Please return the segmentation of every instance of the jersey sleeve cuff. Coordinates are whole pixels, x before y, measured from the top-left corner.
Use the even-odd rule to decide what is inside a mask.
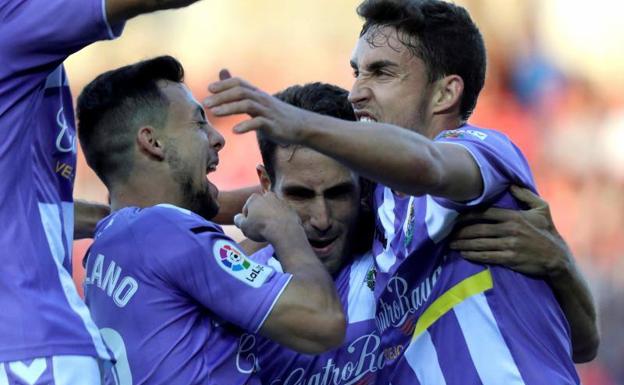
[[[109,39],[111,40],[115,39],[121,35],[125,26],[125,23],[120,23],[113,25],[109,23],[106,10],[106,0],[101,0],[101,8],[102,20],[105,26],[107,33]]]

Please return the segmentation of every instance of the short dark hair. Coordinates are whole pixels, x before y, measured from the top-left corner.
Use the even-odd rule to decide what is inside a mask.
[[[365,21],[360,34],[361,37],[371,30],[371,38],[367,39],[369,44],[374,44],[375,30],[387,26],[397,29],[397,39],[426,64],[429,82],[432,82],[448,75],[455,74],[461,77],[465,84],[460,106],[461,119],[467,120],[474,109],[480,92],[484,85],[486,68],[486,50],[481,33],[465,8],[448,2],[437,0],[366,0],[357,7],[357,12]]]
[[[82,91],[78,98],[77,109],[79,139],[88,164],[109,188],[114,181],[127,179],[132,168],[132,151],[136,129],[142,125],[150,125],[161,129],[166,123],[169,100],[160,90],[157,83],[160,79],[181,83],[184,77],[184,69],[176,59],[170,56],[160,56],[103,73],[90,82]]]
[[[337,86],[324,83],[316,82],[303,85],[297,85],[289,87],[282,91],[273,95],[282,101],[299,108],[325,115],[345,120],[356,121],[353,109],[348,99],[348,91]],[[260,150],[265,168],[270,179],[273,185],[275,182],[275,153],[278,145],[273,141],[259,132],[258,137]]]

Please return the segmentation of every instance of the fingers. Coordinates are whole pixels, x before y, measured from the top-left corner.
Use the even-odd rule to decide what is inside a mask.
[[[505,223],[489,224],[480,223],[465,226],[458,229],[454,234],[453,239],[458,239],[491,238],[495,238],[504,236],[508,235],[512,235],[513,231],[507,227]]]
[[[208,97],[204,101],[204,106],[213,110],[225,104],[238,101],[245,100],[257,100],[258,96],[255,91],[241,86],[237,86],[235,87],[229,88]]]
[[[482,238],[458,240],[452,241],[449,245],[451,249],[461,251],[484,251],[482,252],[506,251],[513,250],[517,242],[515,238],[511,237],[507,237],[503,238]]]
[[[260,115],[264,111],[261,105],[253,100],[246,99],[244,100],[230,102],[211,108],[210,111],[216,116],[222,117],[225,116],[241,114],[247,114],[253,117]]]
[[[542,199],[537,195],[532,192],[531,190],[514,185],[513,184],[510,188],[511,193],[515,198],[524,203],[531,209],[538,208],[546,207],[548,206],[547,202]]]
[[[458,223],[467,222],[481,222],[485,221],[496,222],[503,222],[516,219],[518,215],[518,212],[514,210],[509,210],[497,208],[490,208],[484,211],[474,211],[463,214],[458,218]]]
[[[255,117],[255,118],[247,120],[237,124],[233,127],[233,131],[237,134],[242,134],[244,133],[261,129],[262,127],[266,125],[266,119],[259,117]]]
[[[222,70],[219,75],[221,80],[212,83],[208,86],[208,90],[213,93],[219,93],[231,88],[238,87],[242,87],[247,88],[251,90],[256,90],[256,88],[248,82],[240,78],[236,77],[231,77],[228,70]],[[230,75],[230,78],[225,76]],[[224,78],[221,78],[222,74]]]
[[[513,258],[513,253],[510,251],[462,251],[461,253],[462,257],[473,262],[488,264],[509,265]]]
[[[244,214],[239,213],[234,216],[234,225],[238,228],[242,230],[242,229],[245,224],[246,218]]]
[[[219,77],[220,81],[222,81],[228,79],[232,77],[228,69],[221,69],[219,73]]]

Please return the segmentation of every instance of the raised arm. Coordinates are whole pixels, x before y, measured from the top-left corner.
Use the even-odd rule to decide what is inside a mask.
[[[226,78],[210,85],[209,90],[215,94],[205,99],[205,104],[218,117],[236,114],[247,114],[252,117],[234,127],[234,132],[243,133],[256,130],[261,131],[280,143],[298,144],[315,149],[342,162],[348,167],[363,176],[396,190],[411,195],[429,194],[457,201],[467,201],[478,197],[484,189],[479,167],[466,149],[457,145],[435,142],[415,132],[388,124],[345,121],[296,108],[256,88],[240,78]]]
[[[219,207],[219,211],[217,215],[210,220],[222,225],[230,225],[234,224],[234,216],[240,213],[249,197],[255,193],[260,193],[262,190],[260,185],[256,185],[229,191],[219,191],[218,199]]]
[[[555,228],[547,202],[543,200],[528,190],[513,186],[511,190],[515,197],[526,204],[531,209],[523,211],[509,210],[492,208],[480,213],[468,213],[462,220],[469,224],[475,221],[488,222],[468,225],[458,230],[450,247],[460,251],[465,258],[476,262],[492,264],[500,264],[522,273],[543,277],[548,281],[564,312],[570,326],[572,336],[573,360],[578,363],[590,361],[596,356],[599,343],[599,336],[594,302],[587,284],[576,264],[573,256],[566,243]]]
[[[260,333],[281,344],[303,353],[317,354],[338,346],[343,342],[346,327],[344,312],[331,277],[308,243],[298,215],[270,191],[262,195],[255,194],[249,199],[242,213],[235,218],[236,225],[253,241],[269,241],[273,246],[284,271],[292,274],[292,279],[280,297],[261,328]]]
[[[106,6],[107,20],[113,25],[124,22],[139,15],[160,10],[171,9],[185,7],[199,0],[106,0]]]
[[[97,223],[106,216],[110,214],[110,207],[107,205],[99,203],[91,202],[79,199],[74,199],[74,240],[89,238],[93,237]]]

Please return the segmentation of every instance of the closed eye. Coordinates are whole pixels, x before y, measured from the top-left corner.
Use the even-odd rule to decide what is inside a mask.
[[[301,187],[295,186],[290,187],[283,188],[283,195],[288,198],[294,200],[302,200],[314,198],[315,194],[313,190]]]
[[[355,186],[351,183],[345,183],[338,185],[326,190],[323,195],[328,199],[346,199],[350,198],[355,191]]]

